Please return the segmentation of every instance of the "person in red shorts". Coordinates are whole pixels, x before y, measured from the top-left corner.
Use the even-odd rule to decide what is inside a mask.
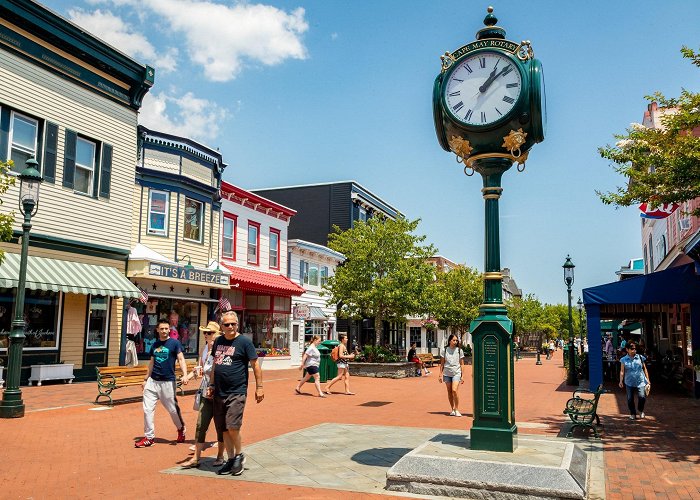
[[[417,373],[420,375],[422,369],[425,373],[426,376],[431,373],[427,368],[420,358],[416,355],[416,343],[412,343],[409,351],[407,357],[408,361],[414,363],[418,365]]]

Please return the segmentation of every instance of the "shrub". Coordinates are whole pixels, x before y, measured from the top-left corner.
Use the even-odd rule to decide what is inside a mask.
[[[385,347],[379,346],[373,346],[369,345],[364,347],[362,352],[356,356],[355,360],[357,361],[369,363],[383,363],[398,362],[402,360],[399,357]]]

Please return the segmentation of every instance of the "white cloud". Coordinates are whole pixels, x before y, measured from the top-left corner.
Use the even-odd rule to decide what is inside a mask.
[[[107,43],[137,60],[142,59],[153,65],[160,71],[167,73],[175,70],[178,52],[176,48],[170,48],[163,54],[158,54],[154,47],[145,36],[132,30],[121,18],[108,11],[102,11],[98,9],[93,12],[88,12],[78,9],[73,9],[68,12],[71,20]]]
[[[193,93],[189,92],[180,97],[169,95],[164,92],[150,92],[145,96],[139,115],[139,123],[151,129],[197,140],[204,142],[215,139],[219,134],[221,122],[228,118],[228,113],[225,109],[219,108],[216,103],[200,98],[195,97]]]
[[[166,20],[172,30],[184,37],[191,60],[204,68],[206,79],[221,82],[232,80],[239,74],[246,60],[254,61],[267,65],[279,64],[289,58],[302,59],[307,58],[307,52],[300,36],[308,30],[304,8],[298,8],[290,13],[271,6],[259,4],[239,4],[228,6],[206,1],[184,0],[144,0],[141,5],[151,9]]]

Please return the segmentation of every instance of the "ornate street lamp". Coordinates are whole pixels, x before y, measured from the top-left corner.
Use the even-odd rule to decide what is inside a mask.
[[[574,280],[574,270],[575,266],[571,260],[568,254],[566,260],[563,266],[564,272],[564,280],[567,287],[568,299],[569,338],[568,354],[569,362],[567,377],[567,385],[578,385],[578,381],[576,373],[574,346],[574,340],[572,316],[572,306],[571,291]]]
[[[20,211],[24,215],[21,256],[19,274],[12,327],[8,352],[8,367],[7,386],[3,393],[3,397],[0,403],[0,418],[20,418],[24,416],[25,408],[20,387],[20,376],[23,345],[25,337],[24,307],[29,237],[31,226],[31,219],[38,209],[40,185],[43,180],[39,171],[37,162],[33,157],[26,160],[26,167],[18,176],[20,180],[20,190],[19,203]]]
[[[577,306],[579,313],[580,335],[580,352],[582,355],[584,351],[583,342],[583,328],[582,317],[583,307],[584,305],[582,300],[579,296],[579,298],[577,302]]]

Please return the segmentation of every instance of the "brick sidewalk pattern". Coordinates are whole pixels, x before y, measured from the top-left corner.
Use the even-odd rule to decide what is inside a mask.
[[[331,498],[356,499],[388,498],[382,495],[246,481],[245,471],[238,481],[213,482],[212,478],[196,475],[160,473],[187,459],[197,420],[191,393],[178,399],[189,429],[186,444],[175,444],[176,430],[163,407],[156,409],[156,446],[137,450],[132,443],[143,435],[143,418],[139,388],[126,388],[116,391],[114,408],[91,404],[96,394],[96,382],[67,385],[52,383],[39,387],[22,388],[27,411],[25,418],[0,421],[0,497],[5,498],[140,498],[202,496],[205,489],[225,484],[225,495],[234,498],[326,499]],[[314,397],[312,386],[305,385],[306,396],[293,393],[299,370],[267,371],[265,375],[265,399],[261,404],[247,403],[242,435],[244,446],[325,423],[468,430],[472,423],[471,367],[467,367],[467,382],[460,388],[462,418],[450,417],[445,388],[437,379],[437,370],[427,377],[395,380],[353,377],[351,383],[355,396],[335,394],[325,399]],[[607,499],[700,499],[700,401],[655,389],[648,402],[646,420],[628,421],[624,392],[612,385],[610,394],[603,395],[599,404],[604,450]],[[566,386],[560,350],[552,360],[543,360],[543,366],[536,366],[533,358],[516,362],[516,419],[523,433],[558,436],[567,425],[562,410],[573,389]],[[211,448],[204,453],[208,457],[216,453]]]

